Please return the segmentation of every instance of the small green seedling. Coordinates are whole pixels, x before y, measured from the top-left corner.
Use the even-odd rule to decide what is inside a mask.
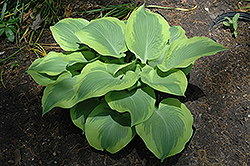
[[[239,13],[238,13],[234,15],[233,19],[228,18],[230,17],[225,17],[228,21],[229,22],[223,21],[223,23],[224,25],[230,28],[233,33],[234,36],[237,37],[237,33],[238,34],[236,30],[237,28],[237,21],[240,15]]]
[[[11,64],[10,68],[11,66],[11,70],[12,69],[15,67],[19,66],[18,62],[19,63],[16,59],[15,62]]]
[[[15,33],[17,32],[17,28],[16,30],[15,26],[18,22],[18,18],[12,18],[7,21],[4,21],[0,20],[0,36],[2,36],[2,35],[5,31],[5,34],[9,41],[13,42],[15,38]]]

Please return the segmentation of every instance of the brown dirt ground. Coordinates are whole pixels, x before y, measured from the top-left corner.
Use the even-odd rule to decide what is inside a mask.
[[[231,32],[220,24],[216,25],[211,33],[218,42],[230,49],[212,56],[197,59],[190,75],[189,87],[185,101],[186,106],[190,109],[194,118],[194,124],[196,132],[193,138],[182,153],[166,159],[161,163],[146,147],[140,138],[136,137],[120,152],[113,154],[96,150],[89,145],[79,129],[72,124],[68,110],[59,108],[54,109],[42,117],[41,99],[43,87],[36,84],[29,75],[25,73],[29,66],[37,57],[33,52],[26,48],[15,55],[17,61],[24,57],[17,67],[10,69],[10,65],[15,61],[13,59],[3,66],[4,71],[3,78],[6,88],[0,85],[0,165],[72,165],[76,166],[89,165],[139,165],[145,165],[186,166],[190,165],[195,166],[209,165],[246,166],[250,164],[250,71],[250,24],[245,22],[238,22],[238,38],[233,38]],[[199,6],[194,10],[187,12],[172,10],[151,9],[165,17],[171,26],[180,25],[185,29],[188,37],[199,36],[210,37],[209,26],[213,19],[219,14],[233,10],[237,4],[234,0],[211,0],[202,1],[188,0],[154,0],[146,3],[151,4],[189,8],[195,3]],[[53,38],[48,28],[46,28],[39,42],[43,46],[47,53],[52,50],[60,51]],[[1,37],[0,52],[6,52],[2,55],[1,59],[10,55],[19,49]],[[66,0],[62,2],[67,6],[71,3],[70,9],[72,9],[71,17],[80,17],[74,12],[84,10],[85,1],[74,1]],[[91,1],[102,5],[103,1]],[[21,45],[28,45],[24,41]],[[121,3],[126,1],[117,1]]]

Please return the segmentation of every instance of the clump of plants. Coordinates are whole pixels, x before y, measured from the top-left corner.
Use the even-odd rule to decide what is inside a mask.
[[[167,21],[158,14],[145,10],[145,4],[133,12],[126,22],[112,17],[105,17],[90,21],[80,18],[71,18],[63,19],[50,28],[55,39],[65,52],[49,52],[45,57],[35,60],[29,68],[28,72],[38,84],[46,86],[42,97],[43,115],[55,107],[70,108],[70,113],[73,123],[83,131],[90,145],[99,150],[106,150],[111,153],[116,153],[128,144],[137,133],[151,152],[162,161],[167,157],[180,153],[193,134],[192,128],[193,118],[187,107],[176,98],[167,98],[159,101],[162,92],[178,96],[184,96],[188,83],[186,75],[190,72],[192,66],[197,58],[214,54],[225,49],[223,46],[208,38],[200,37],[187,38],[183,29],[179,26],[170,27]]]
[[[0,35],[1,37],[4,33],[5,34],[9,41],[13,42],[15,38],[15,34],[17,31],[16,27],[15,27],[18,21],[18,19],[14,18],[9,19],[8,21],[4,21],[0,20]]]

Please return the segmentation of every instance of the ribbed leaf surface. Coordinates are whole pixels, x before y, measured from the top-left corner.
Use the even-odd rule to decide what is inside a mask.
[[[68,51],[74,51],[78,49],[79,45],[78,43],[82,43],[81,42],[77,36],[75,34],[76,31],[78,31],[87,25],[88,25],[89,21],[86,20],[81,18],[66,18],[55,24],[56,25],[50,27],[50,29],[54,38],[63,50]]]
[[[124,53],[127,49],[125,45],[125,31],[126,27],[125,23],[115,18],[109,17],[105,17],[100,19],[94,20],[91,21],[88,26],[87,26],[75,33],[77,35],[81,42],[87,45],[95,50],[102,55],[111,56],[118,58],[123,57],[126,55]]]
[[[151,117],[146,121],[136,126],[136,131],[141,138],[142,138],[146,145],[157,157],[163,161],[166,157],[171,156],[178,153],[182,151],[185,145],[188,141],[192,135],[192,127],[193,119],[191,114],[184,104],[177,102],[179,106],[171,105],[165,101],[172,100],[178,100],[176,99],[168,99],[161,102],[158,109],[156,109]]]
[[[108,152],[112,153],[116,153],[124,147],[131,141],[135,134],[135,132],[133,128],[129,127],[130,123],[129,115],[127,118],[126,114],[120,114],[117,112],[110,109],[106,103],[102,103],[93,110],[88,117],[86,122],[85,125],[85,134],[89,144],[99,150],[104,150],[105,148]]]
[[[155,59],[160,56],[160,54],[163,50],[167,43],[170,37],[169,26],[166,20],[158,14],[145,10],[145,5],[144,5],[140,7],[134,12],[133,12],[127,22],[126,35],[126,42],[129,49],[131,51],[140,59],[141,59],[145,64],[147,60],[150,60]]]
[[[138,90],[126,91],[115,91],[108,93],[105,97],[106,100],[108,104],[112,109],[117,111],[121,113],[128,112],[130,113],[131,119],[131,126],[133,126],[142,122],[148,119],[152,114],[154,110],[155,104],[155,99],[141,89],[136,89]]]
[[[154,69],[148,66],[146,66],[143,68],[143,72],[141,74],[141,78],[142,82],[159,91],[172,94],[174,95],[183,96],[186,90],[188,83],[187,79],[184,73],[180,70],[173,70],[173,71],[168,73],[164,73],[158,70],[159,69]]]
[[[78,102],[88,99],[88,98],[97,97],[104,95],[109,92],[113,90],[123,90],[130,87],[134,85],[138,79],[138,75],[136,72],[130,71],[127,72],[123,75],[117,76],[119,77],[114,77],[113,73],[109,73],[111,72],[107,69],[110,69],[109,65],[114,65],[112,64],[105,64],[99,61],[92,62],[94,63],[89,64],[83,69],[81,73],[78,77],[74,88],[76,92],[78,98]],[[114,67],[118,68],[120,67],[116,66]],[[116,71],[114,68],[112,71]]]
[[[56,82],[51,84],[47,85],[44,91],[42,99],[43,109],[43,115],[52,109],[52,108],[57,107],[65,108],[69,108],[73,107],[76,103],[76,98],[73,86],[76,82],[76,77],[72,77],[70,73],[68,72],[66,73],[61,75]]]
[[[204,56],[207,56],[215,54],[220,51],[226,50],[226,48],[220,44],[215,42],[211,39],[204,37],[194,37],[190,39],[187,39],[183,38],[176,40],[175,40],[170,44],[170,48],[166,51],[162,64],[158,65],[158,66],[161,70],[165,72],[173,68],[184,68],[188,66],[194,62],[197,59]]]

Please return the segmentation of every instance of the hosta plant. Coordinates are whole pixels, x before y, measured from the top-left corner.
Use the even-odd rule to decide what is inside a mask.
[[[73,123],[83,131],[90,145],[99,150],[106,150],[111,153],[116,153],[128,144],[136,134],[140,136],[150,151],[163,161],[166,157],[174,155],[182,151],[185,145],[191,137],[193,120],[192,115],[185,105],[175,98],[167,98],[159,101],[161,93],[166,93],[178,96],[184,96],[188,82],[186,76],[190,71],[195,59],[214,54],[226,48],[208,38],[200,37],[187,38],[183,29],[178,26],[170,27],[167,21],[158,14],[147,11],[144,5],[133,12],[127,21],[123,21],[110,17],[106,17],[90,21],[80,18],[66,18],[51,27],[52,34],[57,42],[65,52],[60,53],[50,52],[45,57],[35,60],[29,68],[28,72],[38,84],[46,86],[42,97],[43,115],[55,107],[70,108],[70,113]]]

